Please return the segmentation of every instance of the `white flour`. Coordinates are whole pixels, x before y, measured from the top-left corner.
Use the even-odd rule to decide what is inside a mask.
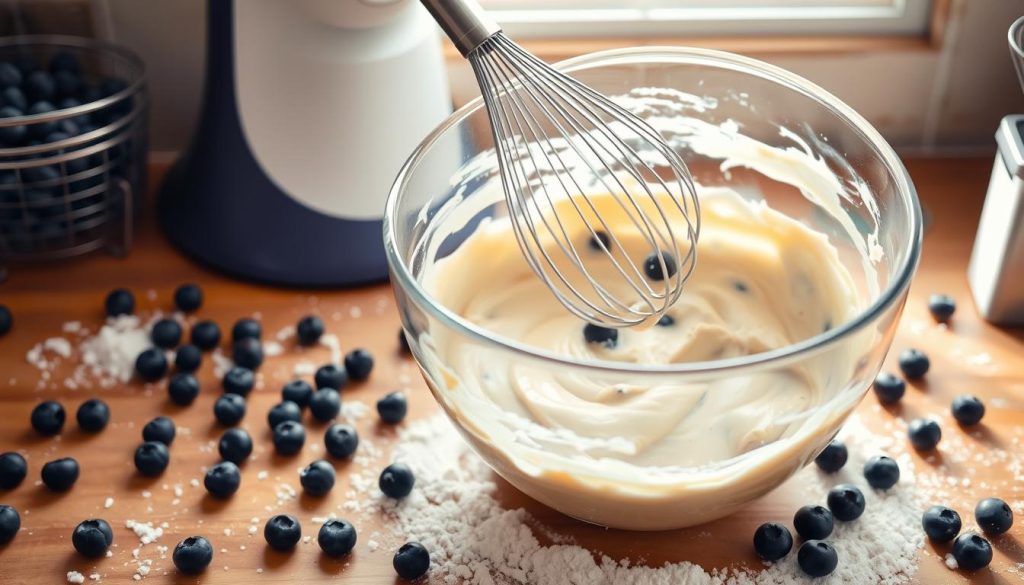
[[[48,387],[57,388],[57,382],[51,378],[63,361],[72,358],[77,351],[77,363],[59,384],[71,390],[90,385],[94,381],[104,388],[127,382],[132,378],[136,358],[143,351],[152,346],[149,335],[149,325],[161,316],[157,313],[144,325],[138,316],[122,316],[110,319],[93,335],[78,321],[67,322],[62,327],[62,332],[71,337],[52,337],[39,342],[26,353],[26,360],[40,371],[39,388]]]

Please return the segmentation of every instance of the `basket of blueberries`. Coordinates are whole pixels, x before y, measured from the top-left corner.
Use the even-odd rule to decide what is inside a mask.
[[[90,39],[52,36],[0,37],[0,281],[10,264],[71,257],[100,249],[122,256],[131,245],[133,213],[144,190],[146,177],[147,103],[143,62],[135,55],[123,48]]]

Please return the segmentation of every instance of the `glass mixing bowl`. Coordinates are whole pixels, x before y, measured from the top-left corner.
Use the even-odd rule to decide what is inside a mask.
[[[424,140],[399,173],[386,206],[384,239],[395,292],[410,348],[435,398],[466,440],[500,475],[524,493],[568,515],[600,525],[637,530],[671,529],[701,523],[727,515],[776,487],[816,457],[862,398],[889,348],[919,256],[921,244],[921,212],[911,180],[893,150],[863,118],[833,96],[804,79],[763,62],[721,52],[680,48],[644,48],[597,53],[562,62],[559,68],[608,96],[631,96],[627,106],[656,126],[688,163],[698,184],[729,187],[749,201],[760,201],[828,237],[848,273],[859,302],[845,323],[825,323],[820,333],[787,346],[741,357],[657,366],[583,359],[554,353],[499,336],[467,320],[433,296],[423,280],[435,263],[453,253],[482,225],[506,216],[486,113],[479,98],[454,113]],[[495,396],[510,395],[511,370],[525,369],[553,380],[584,380],[589,384],[650,388],[667,384],[704,395],[756,388],[787,376],[813,374],[817,399],[775,414],[753,401],[714,416],[745,416],[767,429],[740,451],[690,464],[647,466],[635,464],[606,443],[594,448],[592,438],[541,425],[507,410]],[[801,163],[767,169],[726,159],[711,141],[692,139],[674,123],[685,118],[730,135],[739,132],[775,152],[793,154]],[[832,199],[813,201],[787,177],[833,189]],[[464,370],[464,355],[472,355],[473,371]],[[613,430],[617,417],[609,414],[608,427]],[[698,443],[692,449],[715,449]]]

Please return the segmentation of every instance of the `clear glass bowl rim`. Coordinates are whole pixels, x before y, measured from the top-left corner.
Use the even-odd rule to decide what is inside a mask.
[[[436,127],[415,149],[399,171],[387,198],[383,222],[383,236],[387,260],[397,285],[421,308],[452,330],[479,343],[558,367],[569,367],[607,373],[633,373],[641,375],[674,374],[690,375],[736,373],[740,371],[782,366],[818,353],[872,323],[901,298],[909,285],[920,258],[923,234],[922,213],[915,189],[906,169],[892,148],[870,123],[849,106],[819,86],[795,74],[762,61],[722,51],[684,47],[650,46],[595,52],[556,63],[555,67],[564,72],[617,64],[674,63],[727,69],[773,81],[817,101],[836,117],[865,138],[895,180],[895,186],[910,222],[906,253],[894,277],[874,301],[856,317],[826,332],[784,347],[761,353],[719,360],[662,365],[647,365],[608,361],[580,360],[546,351],[495,334],[466,320],[433,300],[411,273],[396,245],[395,218],[407,182],[425,155],[439,138],[484,106],[479,96],[458,109]]]

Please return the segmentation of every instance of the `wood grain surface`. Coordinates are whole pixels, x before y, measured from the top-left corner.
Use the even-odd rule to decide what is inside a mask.
[[[296,468],[322,456],[322,424],[310,424],[305,451],[294,457],[273,456],[265,416],[296,360],[327,361],[326,348],[295,351],[287,342],[284,355],[269,358],[261,370],[262,386],[252,394],[245,423],[257,443],[254,459],[243,465],[242,490],[228,501],[213,500],[188,483],[218,458],[208,445],[222,432],[211,416],[212,401],[222,393],[207,358],[200,373],[202,394],[190,408],[175,407],[166,399],[165,384],[130,383],[112,388],[37,388],[41,373],[25,361],[25,352],[42,339],[61,334],[62,323],[76,319],[94,331],[102,322],[102,302],[107,290],[120,286],[134,290],[142,313],[170,308],[172,289],[183,281],[202,284],[207,299],[198,316],[216,320],[226,333],[237,318],[259,313],[266,336],[293,324],[304,314],[319,313],[346,350],[362,346],[375,353],[377,364],[369,382],[349,385],[343,397],[371,404],[385,392],[405,387],[411,399],[410,421],[438,412],[412,361],[397,350],[398,315],[387,284],[342,291],[306,291],[259,286],[228,279],[187,260],[170,247],[149,220],[145,220],[132,255],[123,261],[100,254],[68,263],[13,268],[8,281],[0,285],[0,302],[13,309],[15,329],[0,341],[0,451],[21,451],[29,460],[29,478],[16,490],[0,493],[0,500],[22,512],[23,529],[11,544],[0,548],[0,585],[63,583],[68,570],[100,574],[104,583],[130,581],[136,569],[130,553],[139,541],[125,526],[126,519],[169,523],[158,544],[170,547],[192,533],[208,536],[217,551],[211,568],[199,577],[180,577],[150,544],[141,556],[155,560],[146,583],[332,582],[371,585],[397,583],[391,564],[392,547],[369,552],[364,538],[377,528],[373,520],[356,522],[361,540],[352,556],[338,562],[320,556],[311,517],[337,511],[344,498],[347,464],[338,462],[339,484],[324,501],[298,497],[279,508],[300,518],[313,543],[299,545],[292,554],[275,553],[265,547],[261,533],[267,505],[275,505],[275,476],[298,486]],[[943,459],[945,444],[928,460],[915,456],[915,466],[945,485],[944,472],[957,483],[945,503],[958,509],[970,527],[974,502],[992,495],[1013,502],[1024,500],[1024,471],[1006,463],[985,464],[998,449],[1020,460],[1024,430],[1024,331],[994,328],[979,318],[967,291],[965,270],[992,160],[908,160],[908,166],[932,220],[926,236],[924,256],[887,367],[894,370],[897,351],[912,344],[931,354],[933,366],[926,383],[910,387],[901,407],[883,411],[870,393],[858,411],[865,424],[883,430],[925,413],[939,415],[945,434],[977,451],[978,460]],[[708,568],[734,565],[759,566],[749,544],[754,527],[770,518],[787,522],[802,503],[785,485],[732,517],[692,529],[641,535],[585,525],[535,503],[499,480],[498,497],[506,507],[524,507],[552,532],[572,536],[578,543],[616,559],[631,559],[656,566],[668,561],[690,560]],[[993,539],[996,557],[990,569],[968,576],[945,568],[940,558],[949,548],[924,544],[915,581],[922,583],[1017,583],[1024,579],[1024,519],[1019,517],[1011,532]],[[180,435],[171,448],[172,463],[163,476],[153,480],[138,477],[131,461],[144,421],[161,414],[175,418]],[[113,556],[95,562],[76,555],[69,539],[75,524],[88,517],[105,517],[115,529]],[[70,455],[82,462],[81,478],[71,492],[56,494],[36,484],[43,461]],[[28,416],[35,403],[47,398],[62,400],[70,416],[62,436],[44,439],[31,430]],[[947,409],[952,396],[966,392],[977,394],[990,406],[983,425],[967,435],[952,422]],[[106,400],[112,408],[112,425],[97,436],[86,436],[77,430],[73,411],[92,395]],[[937,328],[927,315],[926,296],[941,290],[960,301],[950,328]],[[373,412],[358,423],[360,433],[386,448],[395,431],[377,424]],[[249,535],[250,517],[260,517],[260,534]],[[176,484],[184,486],[180,498],[173,493]],[[271,476],[260,482],[260,470]],[[115,505],[104,509],[108,496]]]

